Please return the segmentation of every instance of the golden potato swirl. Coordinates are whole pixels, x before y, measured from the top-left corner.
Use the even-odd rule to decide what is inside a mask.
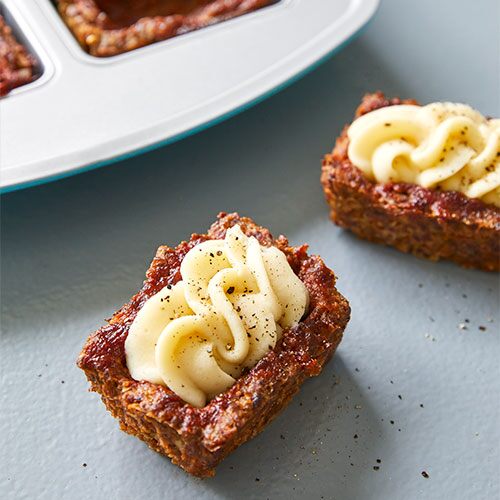
[[[348,129],[349,144],[348,155],[351,162],[360,169],[371,179],[379,183],[402,182],[417,184],[430,189],[461,192],[471,198],[478,198],[487,203],[500,207],[500,120],[486,118],[467,105],[451,103],[434,103],[426,106],[400,105],[384,107],[364,115],[355,120]]]
[[[283,329],[294,325],[302,318],[308,303],[307,289],[290,267],[284,254],[275,247],[262,247],[255,238],[244,235],[238,225],[228,230],[225,239],[206,241],[192,248],[186,255],[181,265],[182,280],[172,287],[168,286],[152,297],[144,304],[131,326],[125,345],[127,365],[133,378],[166,385],[184,400],[194,406],[201,407],[211,398],[229,388],[244,368],[251,368],[275,345]]]

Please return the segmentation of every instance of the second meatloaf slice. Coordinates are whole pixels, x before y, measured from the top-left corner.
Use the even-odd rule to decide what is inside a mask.
[[[485,203],[479,199],[472,199],[459,192],[431,190],[418,185],[399,182],[378,183],[366,177],[360,169],[353,165],[348,156],[349,139],[346,126],[337,141],[331,154],[327,154],[323,160],[321,180],[332,219],[337,225],[350,230],[360,237],[369,241],[392,246],[402,251],[433,260],[447,259],[466,267],[498,272],[500,265],[500,210],[494,205]],[[356,112],[355,118],[384,107],[402,104],[416,104],[415,100],[388,99],[381,92],[366,95]]]

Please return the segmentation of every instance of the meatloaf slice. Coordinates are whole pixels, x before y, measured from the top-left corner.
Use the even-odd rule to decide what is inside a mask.
[[[102,400],[113,416],[119,419],[122,430],[139,437],[153,449],[171,458],[172,462],[195,476],[203,477],[215,475],[215,466],[233,450],[257,434],[285,407],[307,378],[318,375],[339,344],[350,315],[349,303],[335,288],[335,275],[324,263],[320,257],[307,254],[307,246],[291,247],[283,235],[274,240],[269,231],[255,224],[251,219],[222,213],[206,234],[194,234],[189,241],[180,243],[176,248],[160,247],[147,273],[143,287],[130,301],[114,314],[107,324],[89,337],[78,359],[78,366],[84,370],[93,390],[101,394]],[[181,279],[180,265],[185,255],[194,246],[209,239],[224,239],[227,229],[238,223],[245,234],[255,236],[262,246],[274,245],[286,254],[289,264],[308,289],[310,302],[307,314],[298,325],[285,331],[275,348],[267,353],[254,367],[243,374],[229,390],[213,399],[204,408],[196,408],[186,403],[165,386],[132,379],[126,365],[124,344],[132,321],[146,300],[169,284],[174,284]]]
[[[367,178],[362,171],[352,164],[348,156],[347,125],[339,137],[331,154],[327,154],[323,159],[321,180],[330,211],[331,218],[337,225],[350,230],[363,239],[395,247],[401,251],[434,260],[447,259],[455,262],[464,267],[498,272],[500,264],[500,209],[479,199],[472,199],[459,192],[430,190],[417,185],[404,183],[376,183]],[[380,108],[400,104],[417,104],[415,100],[387,99],[381,92],[365,95],[356,112],[355,118]]]

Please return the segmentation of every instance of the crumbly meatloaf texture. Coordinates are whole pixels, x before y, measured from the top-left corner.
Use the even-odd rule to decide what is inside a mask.
[[[486,204],[481,200],[469,198],[458,192],[441,192],[406,183],[392,183],[382,184],[370,181],[362,172],[350,162],[347,152],[348,146],[347,125],[337,140],[332,153],[324,156],[321,180],[330,210],[331,218],[337,225],[350,230],[363,239],[392,246],[402,251],[433,260],[448,259],[464,267],[498,272],[500,261],[500,210],[493,205]],[[356,112],[355,118],[386,106],[401,104],[418,104],[413,100],[387,99],[381,92],[365,95]]]
[[[307,255],[307,246],[290,247],[286,238],[281,236],[275,241],[267,229],[258,226],[250,219],[221,213],[206,235],[192,235],[188,242],[183,242],[175,248],[160,246],[149,269],[142,289],[110,319],[108,324],[89,337],[78,359],[78,366],[84,370],[93,390],[100,393],[107,408],[120,422],[121,429],[142,439],[153,449],[171,458],[172,462],[195,476],[206,477],[214,475],[216,466],[233,450],[256,435],[285,407],[307,378],[318,375],[337,347],[350,316],[349,302],[335,289],[335,275],[318,256]],[[180,266],[182,259],[193,246],[210,239],[223,239],[227,229],[238,223],[245,234],[255,236],[263,246],[274,245],[285,253],[293,270],[305,284],[310,294],[310,306],[307,314],[297,326],[284,331],[280,343],[250,370],[243,374],[229,390],[213,399],[203,408],[196,408],[184,402],[165,386],[133,380],[126,366],[124,344],[131,323],[146,300],[169,284],[174,284],[181,279]]]
[[[4,18],[0,15],[0,96],[7,95],[11,90],[15,88],[31,82],[38,77],[37,63],[35,58],[30,54],[24,46],[17,41],[12,31],[11,27],[7,25]]]
[[[129,51],[188,32],[202,28],[261,8],[276,2],[277,0],[124,0],[57,0],[59,12],[83,48],[93,56],[106,57]]]

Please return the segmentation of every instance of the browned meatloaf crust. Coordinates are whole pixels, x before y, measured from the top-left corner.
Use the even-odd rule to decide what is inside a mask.
[[[276,2],[278,0],[57,0],[59,12],[83,48],[92,55],[102,57],[111,56],[128,51],[181,34],[211,25],[258,9]]]
[[[356,167],[351,163],[347,155],[348,141],[346,125],[332,152],[324,157],[321,180],[333,221],[340,226],[351,230],[358,236],[367,240],[392,246],[402,251],[433,260],[448,259],[466,267],[498,272],[500,261],[500,209],[477,199],[471,199],[458,192],[441,192],[406,183],[392,183],[382,184],[371,181]],[[404,103],[417,104],[414,100],[387,99],[381,92],[365,95],[356,112],[356,117],[382,107]]]
[[[4,18],[0,15],[0,96],[6,95],[13,89],[35,80],[38,76],[36,59],[29,53],[23,45],[18,42],[12,32],[11,27],[7,25]]]
[[[147,278],[141,290],[111,318],[108,324],[89,337],[78,359],[78,366],[84,370],[93,390],[100,393],[103,401],[112,415],[119,419],[122,430],[139,437],[153,449],[171,458],[173,462],[192,474],[201,477],[213,476],[218,463],[233,450],[260,432],[287,404],[307,378],[318,375],[337,347],[350,316],[348,301],[335,288],[335,275],[323,262],[320,257],[307,255],[307,246],[290,247],[286,238],[281,236],[275,241],[269,231],[255,224],[251,219],[222,213],[206,234],[192,236],[189,241],[180,243],[176,248],[160,247],[147,273]],[[180,265],[183,258],[193,246],[210,239],[223,239],[227,229],[238,223],[245,234],[255,236],[263,246],[274,245],[285,253],[292,268],[305,284],[310,294],[309,312],[298,325],[285,331],[278,345],[234,384],[229,390],[210,401],[204,408],[195,408],[183,401],[166,387],[146,382],[139,382],[132,379],[126,366],[124,344],[130,324],[145,301],[168,284],[173,284],[180,280]]]

